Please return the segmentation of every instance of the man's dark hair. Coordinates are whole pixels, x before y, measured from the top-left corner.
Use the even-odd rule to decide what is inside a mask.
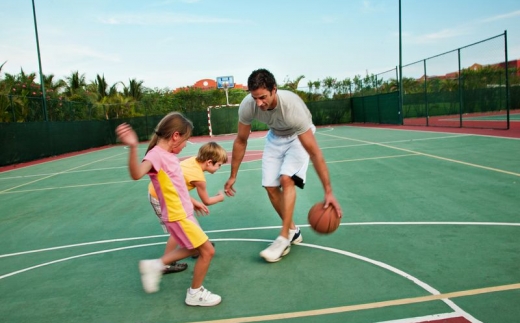
[[[265,69],[257,69],[251,73],[248,79],[248,91],[252,91],[256,90],[260,88],[264,88],[271,92],[277,85],[275,78],[272,73]]]

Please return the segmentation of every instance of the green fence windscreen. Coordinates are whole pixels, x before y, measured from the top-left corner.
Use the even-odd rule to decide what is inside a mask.
[[[153,133],[155,127],[164,115],[123,118],[105,120],[65,121],[54,121],[16,122],[0,123],[0,141],[2,149],[0,151],[0,166],[8,165],[25,162],[66,153],[79,151],[107,145],[116,144],[115,128],[120,124],[125,122],[131,125],[136,132],[140,141],[148,141]],[[309,108],[317,125],[348,123],[351,119],[350,104],[348,99],[309,103]],[[211,118],[214,134],[228,134],[237,132],[238,118],[238,106],[216,109],[212,109]],[[194,126],[193,136],[201,136],[209,134],[207,111],[190,111],[183,114],[192,121]],[[267,130],[267,125],[255,121],[252,125],[252,131]]]
[[[352,97],[352,114],[353,112],[352,122],[359,123],[372,123],[395,124],[400,124],[399,115],[399,92],[389,92],[391,93],[386,93],[360,97]]]

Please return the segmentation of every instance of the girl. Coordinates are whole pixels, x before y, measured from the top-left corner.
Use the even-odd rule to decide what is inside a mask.
[[[213,246],[195,218],[193,207],[176,154],[181,152],[192,132],[193,124],[181,114],[176,112],[172,112],[164,117],[157,126],[142,162],[139,163],[137,150],[138,142],[137,135],[128,124],[121,124],[116,129],[116,133],[120,141],[129,146],[129,157],[128,166],[132,179],[137,180],[148,174],[152,182],[161,206],[162,220],[170,234],[179,244],[178,248],[165,254],[159,259],[139,261],[139,269],[144,290],[148,293],[157,292],[165,264],[169,264],[175,261],[183,259],[192,255],[199,254],[194,270],[191,286],[187,291],[185,303],[192,306],[213,306],[221,303],[221,297],[206,290],[202,285],[215,251]]]

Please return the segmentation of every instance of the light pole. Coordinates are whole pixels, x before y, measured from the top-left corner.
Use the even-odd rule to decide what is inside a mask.
[[[401,0],[399,0],[399,120],[402,126],[403,122],[403,99],[404,95],[403,90],[402,66],[402,37],[401,16]]]
[[[44,82],[44,76],[42,70],[41,60],[40,53],[37,25],[35,7],[34,0],[32,0],[33,13],[34,21],[35,32],[36,38],[37,52],[39,68],[40,80],[42,96],[42,103],[44,115],[44,121],[48,121],[47,111],[46,100],[46,96]]]

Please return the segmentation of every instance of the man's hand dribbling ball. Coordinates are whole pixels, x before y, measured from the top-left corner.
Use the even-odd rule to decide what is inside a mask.
[[[316,232],[322,234],[329,234],[335,231],[339,227],[341,220],[337,213],[335,208],[331,204],[326,208],[324,208],[324,202],[318,202],[311,207],[308,214],[308,221],[312,229]]]

